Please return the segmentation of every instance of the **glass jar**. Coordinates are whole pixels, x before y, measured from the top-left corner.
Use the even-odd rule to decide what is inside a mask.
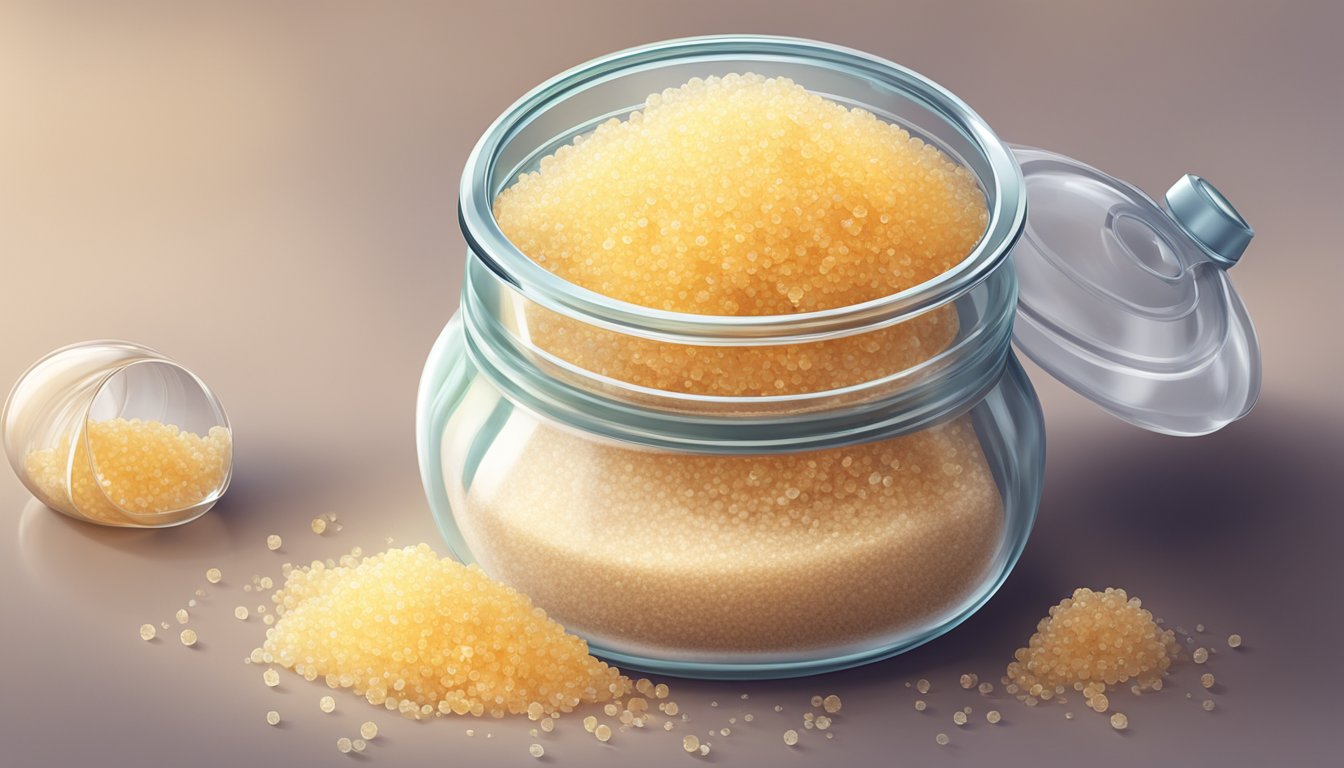
[[[1212,431],[1247,412],[1258,390],[1258,349],[1248,318],[1223,274],[1249,240],[1249,227],[1207,182],[1190,176],[1172,189],[1170,216],[1136,189],[1063,157],[1003,143],[967,105],[928,79],[868,54],[805,40],[735,35],[671,41],[613,54],[560,75],[523,98],[490,127],[467,162],[459,214],[469,249],[461,305],[429,355],[418,397],[417,437],[422,476],[433,513],[453,553],[516,588],[618,665],[684,676],[738,678],[813,674],[877,660],[922,644],[958,625],[992,596],[1022,553],[1040,498],[1044,460],[1043,418],[1033,389],[1011,350],[1012,339],[1050,371],[1124,419],[1176,435]],[[972,173],[988,201],[988,225],[977,247],[951,271],[895,295],[831,310],[779,316],[710,316],[673,313],[617,301],[565,281],[523,255],[504,237],[490,210],[493,200],[514,178],[597,124],[640,108],[645,96],[696,78],[745,72],[786,77],[843,104],[860,106],[937,147]]]
[[[33,364],[15,384],[0,415],[4,449],[16,474],[35,497],[51,509],[86,522],[115,527],[158,528],[188,523],[209,511],[228,488],[232,472],[232,433],[222,404],[202,380],[179,363],[148,347],[126,341],[100,340],[75,344],[53,351]]]

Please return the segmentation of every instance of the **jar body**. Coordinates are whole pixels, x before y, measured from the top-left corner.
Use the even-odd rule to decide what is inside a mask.
[[[419,423],[421,471],[435,519],[454,554],[526,594],[569,629],[587,638],[597,655],[629,667],[697,677],[749,678],[811,674],[857,665],[900,653],[950,630],[984,604],[1004,580],[1023,549],[1039,503],[1044,457],[1043,426],[1038,401],[1020,366],[1011,356],[986,394],[967,409],[910,433],[850,445],[792,452],[714,454],[632,445],[573,429],[516,404],[478,368],[466,350],[463,323],[455,318],[437,342],[422,383]]]

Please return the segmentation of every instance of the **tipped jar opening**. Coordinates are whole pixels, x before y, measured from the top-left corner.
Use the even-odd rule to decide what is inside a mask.
[[[948,303],[978,284],[1003,261],[1020,231],[1026,214],[1022,175],[1008,148],[963,101],[927,78],[871,54],[809,40],[762,36],[716,36],[673,40],[611,54],[558,75],[520,99],[488,129],[468,158],[462,181],[459,210],[461,229],[475,258],[531,302],[586,323],[625,334],[674,343],[719,345],[800,342],[837,337],[894,323]],[[855,304],[810,312],[767,315],[704,315],[662,310],[615,299],[567,281],[528,257],[506,238],[493,212],[494,199],[522,173],[535,169],[541,159],[612,118],[623,118],[642,107],[647,96],[693,79],[748,72],[768,77],[788,77],[814,93],[846,106],[862,108],[932,144],[971,173],[984,194],[989,218],[981,240],[958,264],[934,278],[895,293]]]

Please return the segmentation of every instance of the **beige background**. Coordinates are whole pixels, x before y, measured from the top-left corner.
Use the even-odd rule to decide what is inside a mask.
[[[0,647],[4,654],[0,734],[4,766],[310,764],[341,759],[333,745],[374,711],[345,694],[334,716],[317,712],[318,688],[289,677],[273,692],[241,661],[263,630],[230,617],[252,573],[277,574],[279,562],[333,556],[350,547],[438,540],[420,492],[413,442],[413,398],[424,354],[455,307],[463,255],[454,212],[458,175],[475,137],[515,98],[549,75],[601,53],[665,37],[729,31],[799,34],[866,49],[930,75],[969,101],[1005,138],[1069,153],[1159,194],[1184,171],[1206,174],[1235,202],[1260,233],[1233,278],[1257,322],[1265,352],[1265,394],[1252,416],[1213,437],[1182,441],[1123,426],[1033,370],[1050,421],[1049,473],[1039,524],[1020,566],[989,607],[943,640],[886,663],[818,679],[765,683],[675,683],[675,694],[700,734],[750,710],[757,719],[713,740],[715,764],[1056,764],[1309,765],[1330,762],[1341,675],[1339,462],[1344,448],[1339,321],[1341,175],[1341,5],[1329,3],[678,2],[670,3],[228,3],[207,11],[180,3],[4,3],[0,17],[0,390],[46,350],[84,338],[123,337],[152,345],[192,366],[224,398],[237,432],[236,484],[214,513],[177,531],[123,532],[77,524],[38,508],[9,473],[0,473]],[[988,703],[953,689],[956,675],[971,670],[993,680],[1045,608],[1079,584],[1127,586],[1173,623],[1244,633],[1247,648],[1215,655],[1217,712],[1189,700],[1190,668],[1161,696],[1115,697],[1133,725],[1121,736],[1078,704],[1031,709],[997,698],[1005,723],[994,729],[982,723]],[[530,761],[526,721],[410,723],[383,713],[383,735],[364,759],[384,764],[517,764]],[[555,765],[686,764],[677,733],[631,732],[599,746],[571,718],[540,740]],[[203,640],[195,650],[136,638],[138,624],[172,619],[212,565],[227,573],[192,619]],[[847,703],[829,742],[810,731],[792,752],[779,742],[814,692],[838,692]],[[904,683],[923,675],[935,681],[930,711],[918,716]],[[308,519],[334,510],[346,528],[321,540],[306,530]],[[968,703],[975,727],[957,730],[950,712]],[[263,548],[271,531],[287,539],[280,556]],[[285,728],[263,725],[268,708],[282,711]],[[936,731],[952,733],[952,748],[934,745]]]

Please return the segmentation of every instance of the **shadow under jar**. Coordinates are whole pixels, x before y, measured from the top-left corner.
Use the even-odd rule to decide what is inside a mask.
[[[1043,422],[1036,395],[1011,350],[1019,282],[1008,255],[1026,227],[1026,184],[1014,153],[962,101],[929,80],[876,57],[811,41],[739,36],[672,41],[614,54],[561,75],[527,95],[489,129],[467,163],[459,211],[469,250],[461,307],[429,355],[418,399],[417,436],[421,469],[432,510],[454,554],[526,594],[564,626],[590,640],[593,652],[622,666],[697,677],[746,678],[812,674],[878,660],[922,644],[958,625],[992,596],[1021,555],[1039,503],[1044,462]],[[618,301],[565,281],[524,255],[504,236],[490,206],[503,188],[573,139],[641,107],[646,96],[695,78],[745,72],[788,78],[841,104],[861,107],[934,146],[970,172],[988,204],[986,232],[963,260],[936,277],[904,291],[858,304],[790,315],[716,316],[670,312]],[[750,373],[771,368],[796,372],[778,393],[765,394]]]

